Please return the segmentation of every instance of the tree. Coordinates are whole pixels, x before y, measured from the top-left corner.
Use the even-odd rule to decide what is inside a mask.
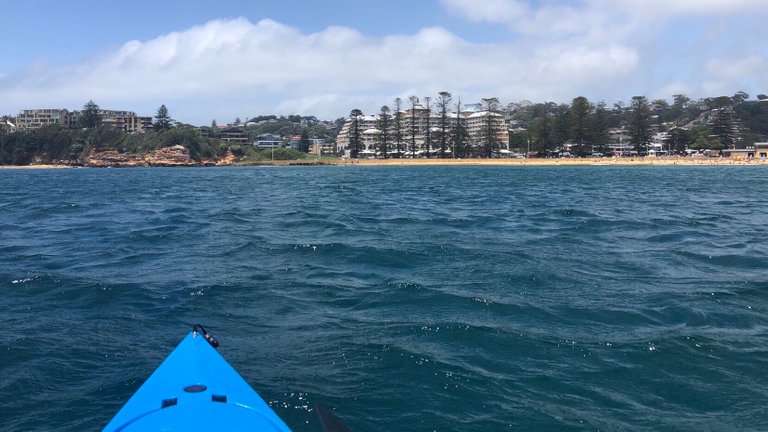
[[[167,107],[163,104],[158,108],[155,118],[154,129],[159,132],[167,130],[171,127],[171,122],[172,120],[169,114]]]
[[[410,146],[411,157],[415,157],[416,147],[416,135],[417,131],[416,118],[416,106],[420,100],[415,96],[410,96],[409,99],[411,105],[410,128],[411,135]]]
[[[711,129],[705,125],[698,125],[689,131],[690,148],[700,150],[716,148],[719,144],[717,140],[713,138]]]
[[[690,102],[690,98],[685,95],[681,94],[674,94],[673,97],[673,103],[668,111],[668,115],[670,119],[675,119],[678,124],[683,124],[688,122],[683,117],[685,110]]]
[[[647,149],[651,139],[651,122],[650,107],[646,96],[636,96],[632,98],[631,108],[632,112],[629,121],[629,129],[630,141],[638,155],[642,155],[647,153]]]
[[[101,120],[99,112],[100,110],[99,106],[92,100],[89,100],[83,107],[80,117],[80,123],[83,128],[95,128],[99,126]]]
[[[570,107],[565,104],[560,104],[555,108],[554,115],[554,137],[556,146],[562,148],[566,142],[570,139],[571,125],[571,114]]]
[[[533,120],[531,127],[531,139],[532,149],[541,155],[545,155],[553,152],[556,146],[553,130],[553,122],[551,116],[548,114]]]
[[[681,108],[685,108],[691,100],[689,97],[683,94],[676,94],[674,95],[673,96],[673,106],[678,106]]]
[[[613,108],[610,112],[609,121],[609,127],[619,127],[624,121],[625,114],[626,108],[626,104],[622,101],[618,101],[613,104]]]
[[[300,149],[299,149],[301,152],[308,153],[310,148],[310,142],[309,135],[306,129],[304,130],[303,130],[300,136]]]
[[[739,105],[746,102],[749,98],[749,94],[743,91],[739,91],[733,95],[731,99],[734,106]]]
[[[358,158],[358,155],[361,149],[359,117],[362,116],[362,111],[358,109],[353,109],[350,113],[350,117],[352,121],[351,127],[350,142],[350,154],[351,158]]]
[[[525,131],[515,131],[509,133],[509,146],[510,150],[514,148],[518,154],[524,152],[527,147],[527,140],[526,142],[527,137]]]
[[[610,138],[608,133],[607,112],[606,106],[604,102],[598,103],[592,116],[591,115],[590,140],[593,145],[593,152],[599,153],[603,155],[608,155],[611,151],[609,146]]]
[[[454,156],[460,158],[468,155],[468,148],[467,144],[469,139],[469,135],[461,115],[461,102],[459,98],[456,110],[457,113],[456,122],[451,133],[451,139],[453,148],[452,153]]]
[[[553,152],[557,146],[557,141],[555,131],[555,124],[554,120],[555,116],[554,112],[557,108],[556,103],[547,102],[543,103],[535,104],[533,108],[533,121],[528,129],[530,136],[531,149],[543,156],[548,155]]]
[[[738,118],[741,123],[740,131],[748,130],[748,135],[740,134],[746,140],[737,140],[737,146],[742,147],[747,142],[757,142],[765,140],[765,138],[755,137],[750,137],[753,134],[768,136],[768,105],[767,98],[761,99],[758,95],[758,100],[744,103],[734,107],[734,118]]]
[[[395,99],[395,109],[393,123],[395,144],[397,152],[397,157],[402,157],[403,147],[402,118],[402,101],[399,97]]]
[[[441,133],[440,136],[440,157],[445,159],[446,155],[448,136],[448,127],[449,123],[448,118],[448,108],[452,98],[451,92],[443,91],[439,93],[437,104],[440,114],[440,121],[439,125]]]
[[[580,96],[573,99],[571,107],[571,139],[575,144],[574,151],[578,157],[582,157],[587,156],[590,152],[586,144],[589,139],[590,131],[590,113],[591,109],[589,101],[586,97]]]
[[[214,137],[218,137],[220,133],[220,131],[218,127],[215,119],[213,119],[211,125],[211,135]]]
[[[691,138],[688,130],[678,127],[673,127],[668,132],[667,137],[665,142],[668,147],[668,151],[674,154],[684,155],[686,150],[691,144]]]
[[[380,130],[379,137],[379,151],[384,159],[388,158],[389,146],[389,134],[391,126],[391,122],[390,109],[387,105],[381,106],[378,122],[378,129]]]
[[[493,155],[494,150],[497,150],[499,146],[498,133],[498,126],[495,120],[495,111],[497,111],[499,102],[497,98],[482,98],[482,104],[484,105],[486,114],[481,137],[481,146],[486,157],[491,158]]]
[[[652,101],[651,106],[652,104],[653,112],[656,117],[656,123],[660,126],[666,121],[669,113],[669,106],[668,102],[664,99],[657,99]]]
[[[712,129],[713,134],[717,136],[720,145],[718,149],[733,148],[735,141],[735,133],[733,125],[733,112],[732,99],[725,96],[714,98],[713,120]]]
[[[430,158],[431,156],[432,139],[431,132],[431,126],[430,122],[431,118],[431,98],[427,96],[424,98],[427,111],[426,118],[425,143],[426,158]]]

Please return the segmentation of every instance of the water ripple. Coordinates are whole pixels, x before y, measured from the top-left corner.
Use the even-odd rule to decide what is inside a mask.
[[[755,191],[768,186],[768,174],[750,167],[321,167],[285,168],[66,170],[11,170],[0,178],[0,326],[0,422],[6,430],[99,430],[195,322],[204,322],[222,340],[221,352],[296,431],[320,431],[311,408],[318,401],[334,407],[356,432],[389,428],[415,431],[566,430],[765,430],[768,357],[768,242],[768,199],[758,194],[736,194],[746,177]]]

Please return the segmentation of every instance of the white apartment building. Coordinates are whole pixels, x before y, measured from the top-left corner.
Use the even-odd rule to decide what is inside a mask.
[[[482,137],[489,121],[488,117],[491,117],[490,121],[493,127],[497,132],[497,139],[501,144],[501,148],[508,150],[509,140],[509,136],[508,127],[502,115],[497,113],[485,111],[478,111],[464,116],[466,128],[473,145],[478,145],[482,141]]]

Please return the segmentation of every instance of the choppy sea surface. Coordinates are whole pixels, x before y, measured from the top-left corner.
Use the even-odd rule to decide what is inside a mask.
[[[317,402],[329,405],[355,431],[617,431],[768,430],[768,171],[761,167],[305,167],[273,168],[0,170],[0,429],[11,431],[99,431],[196,322],[203,323],[221,342],[220,352],[295,431],[321,431],[312,408]]]

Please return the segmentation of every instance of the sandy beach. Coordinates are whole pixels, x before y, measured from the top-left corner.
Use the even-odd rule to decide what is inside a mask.
[[[24,166],[6,165],[0,165],[0,169],[54,169],[75,168],[79,168],[67,165],[38,164],[40,165],[28,165]]]
[[[461,165],[517,166],[566,166],[589,165],[614,166],[654,166],[687,165],[693,166],[700,165],[768,165],[768,160],[739,160],[724,158],[687,158],[683,157],[675,158],[645,157],[647,158],[577,158],[545,159],[541,158],[523,159],[512,159],[508,158],[498,159],[372,159],[340,160],[339,164],[344,165],[377,166],[421,165],[425,166],[432,165],[448,166]]]

